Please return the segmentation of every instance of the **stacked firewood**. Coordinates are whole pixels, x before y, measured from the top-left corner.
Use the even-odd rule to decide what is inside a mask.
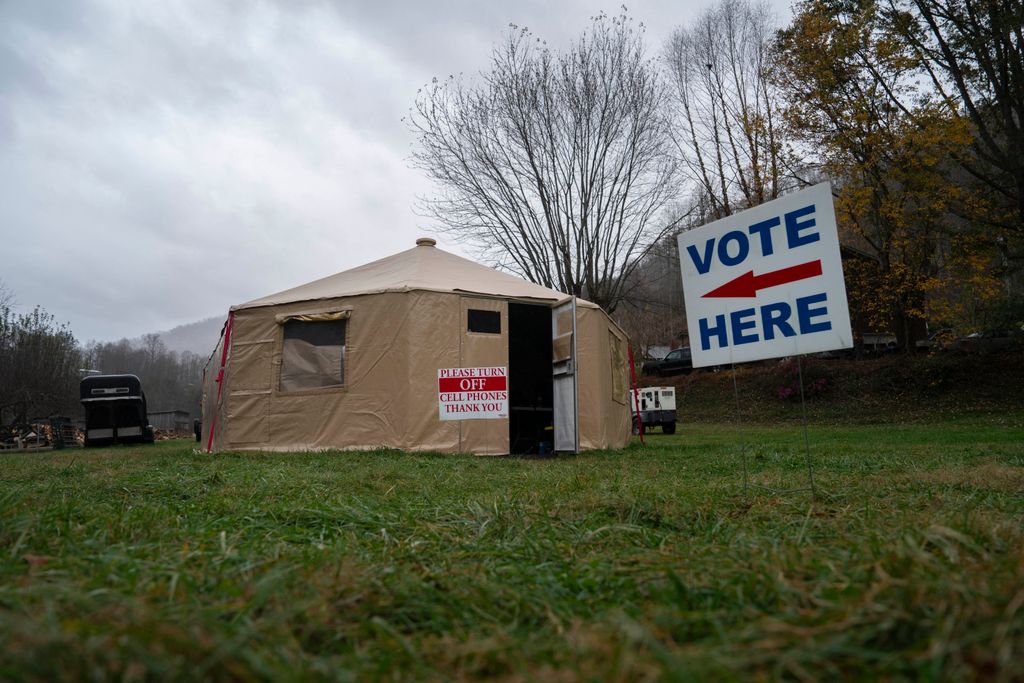
[[[26,424],[0,427],[0,449],[12,449],[35,450],[74,447],[81,447],[84,442],[84,433],[68,423],[60,423],[55,427],[51,422],[41,422],[37,421]]]
[[[26,424],[0,428],[0,446],[6,449],[34,449],[48,447],[52,447],[53,439],[53,430],[48,424],[38,423]]]

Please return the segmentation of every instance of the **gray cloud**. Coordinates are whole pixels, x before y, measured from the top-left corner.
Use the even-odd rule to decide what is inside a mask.
[[[225,312],[229,306],[410,247],[422,230],[413,210],[414,198],[431,188],[406,162],[410,138],[401,121],[420,86],[435,75],[479,73],[510,23],[526,25],[555,45],[577,34],[597,9],[582,2],[555,3],[530,0],[505,5],[466,0],[349,2],[128,2],[121,0],[0,2],[0,276],[24,307],[39,304],[70,324],[80,339],[112,339],[162,329]],[[630,12],[665,34],[650,33],[654,50],[672,26],[684,20],[674,3],[650,1]]]

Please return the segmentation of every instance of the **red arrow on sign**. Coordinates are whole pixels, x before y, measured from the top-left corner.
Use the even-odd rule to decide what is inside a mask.
[[[756,297],[759,290],[818,276],[822,274],[821,260],[813,261],[755,276],[753,271],[749,271],[705,294],[702,298],[749,298]]]

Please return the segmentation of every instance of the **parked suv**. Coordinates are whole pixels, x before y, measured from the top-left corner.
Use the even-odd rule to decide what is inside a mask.
[[[681,347],[671,351],[662,359],[658,359],[646,361],[642,367],[642,374],[649,375],[667,376],[679,374],[689,374],[693,369],[691,351],[689,347]]]
[[[1024,331],[1011,329],[996,329],[973,333],[955,340],[950,347],[952,350],[962,353],[988,353],[1014,350],[1024,345]]]

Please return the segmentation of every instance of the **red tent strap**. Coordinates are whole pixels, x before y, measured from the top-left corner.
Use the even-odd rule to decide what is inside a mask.
[[[208,439],[207,450],[208,453],[212,452],[217,412],[219,411],[223,386],[226,373],[226,365],[229,355],[231,336],[234,315],[231,311],[224,329],[224,337],[220,368],[217,376],[215,380],[218,386],[216,405],[212,415]]]

